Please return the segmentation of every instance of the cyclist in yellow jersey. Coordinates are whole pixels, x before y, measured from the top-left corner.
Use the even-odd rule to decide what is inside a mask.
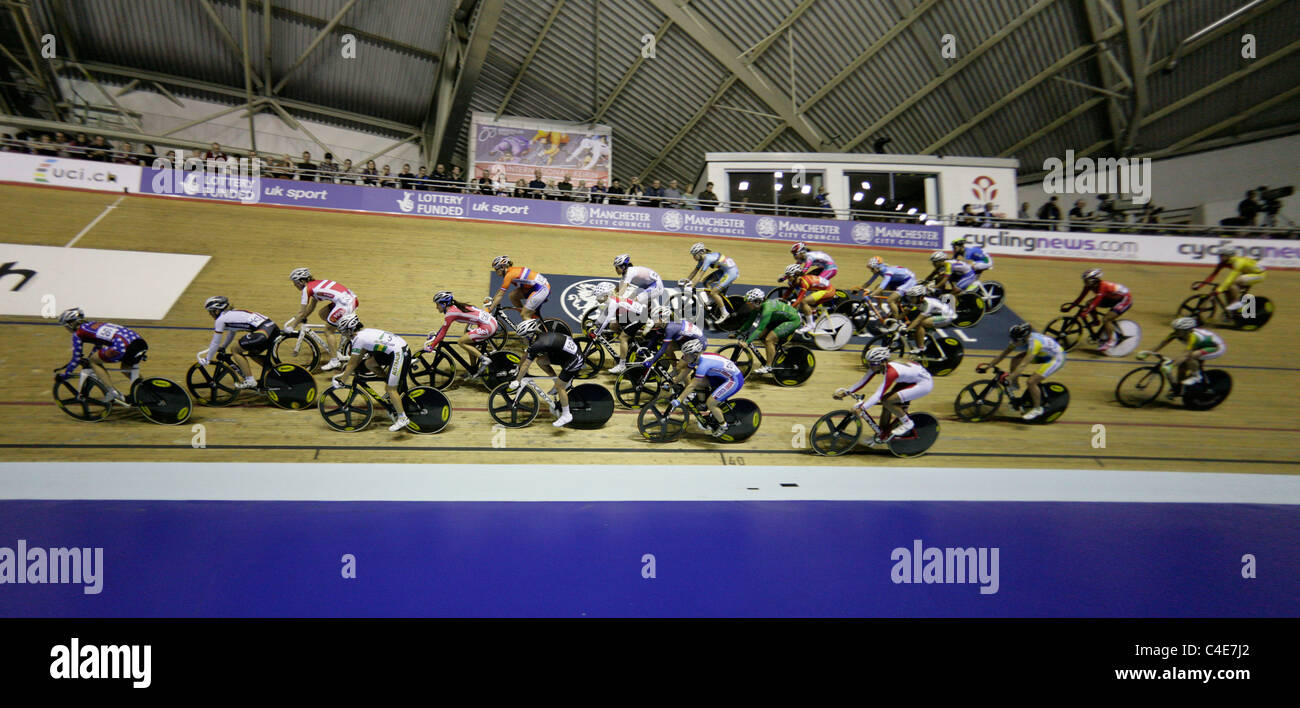
[[[1219,263],[1205,282],[1212,282],[1217,273],[1225,268],[1229,270],[1226,278],[1218,286],[1215,291],[1217,295],[1227,292],[1229,303],[1226,307],[1227,312],[1231,313],[1241,308],[1243,304],[1241,297],[1242,289],[1259,282],[1264,278],[1265,269],[1257,264],[1256,260],[1243,256],[1235,255],[1232,251],[1224,250],[1219,252]]]
[[[1221,337],[1212,331],[1199,326],[1195,317],[1179,317],[1172,322],[1173,331],[1152,351],[1157,352],[1176,339],[1183,339],[1187,344],[1187,350],[1178,357],[1173,358],[1165,373],[1171,385],[1168,398],[1175,398],[1181,391],[1180,386],[1193,385],[1201,381],[1204,360],[1218,358],[1226,351],[1226,345]]]

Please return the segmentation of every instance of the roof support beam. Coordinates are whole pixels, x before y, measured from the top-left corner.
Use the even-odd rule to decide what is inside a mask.
[[[114,108],[120,114],[130,122],[139,131],[143,130],[142,125],[136,116],[120,104],[115,97],[110,94],[97,79],[80,64],[73,64],[84,76],[88,81],[92,83],[104,97]]]
[[[599,107],[591,120],[592,124],[600,121],[646,60],[645,56],[639,55],[625,72],[611,93]],[[665,20],[654,33],[654,40],[656,44],[660,41],[665,33],[673,24],[671,20]]]
[[[1025,147],[1034,143],[1043,137],[1058,129],[1091,109],[1105,100],[1103,96],[1096,96],[1080,104],[1073,109],[1054,120],[1000,153],[999,157],[1010,157]]]
[[[831,148],[821,133],[808,122],[804,114],[798,112],[749,65],[741,61],[740,52],[720,31],[706,22],[693,9],[677,4],[677,0],[648,0],[657,9],[685,31],[697,44],[734,75],[770,109],[777,114],[815,150],[825,151]]]
[[[271,94],[272,64],[272,31],[274,9],[271,4],[271,0],[262,0],[261,5],[263,58],[262,67],[262,74],[264,81],[262,88],[263,95],[269,98]]]
[[[263,99],[280,117],[282,120],[294,129],[306,135],[309,139],[320,147],[323,152],[332,152],[332,149],[321,141],[310,131],[286,111],[283,108],[276,99]]]
[[[1248,109],[1189,136],[1171,145],[1161,152],[1176,152],[1218,133],[1259,113],[1270,109],[1274,106],[1285,102],[1300,95],[1300,85],[1264,101],[1254,105]]]
[[[644,180],[680,142],[704,117],[714,105],[734,84],[739,78],[734,74],[725,80],[707,101],[703,104],[686,124],[681,127],[670,141],[660,151],[653,161],[648,164],[639,175],[639,179]]]
[[[1141,122],[1149,106],[1149,95],[1148,91],[1146,49],[1136,0],[1120,0],[1129,59],[1133,80],[1133,105],[1119,151],[1120,155],[1128,155],[1134,151]],[[1102,3],[1107,0],[1097,0]]]
[[[234,54],[238,58],[242,57],[243,51],[223,22],[209,0],[199,0],[201,6],[205,14],[217,29],[219,37]],[[254,81],[260,89],[263,84],[260,77],[254,76]]]
[[[29,7],[25,5],[10,4],[9,8],[16,30],[19,35],[31,65],[30,75],[34,75],[45,94],[50,112],[58,118],[63,117],[58,106],[62,101],[62,94],[56,78],[48,67],[48,64],[40,59],[39,53],[36,49],[36,34]]]
[[[802,0],[768,35],[752,46],[740,53],[741,61],[747,64],[751,64],[759,58],[773,42],[803,14],[813,5],[816,0]]]
[[[1094,44],[1097,48],[1098,69],[1104,88],[1109,92],[1117,83],[1117,73],[1107,61],[1107,57],[1113,59],[1102,37],[1106,32],[1102,24],[1100,4],[1106,0],[1084,0],[1084,7],[1090,35]],[[1120,148],[1124,132],[1124,121],[1120,103],[1126,96],[1112,92],[1107,103],[1107,116],[1111,134],[1117,153]],[[1070,81],[1061,77],[1056,78],[1062,81]]]
[[[325,27],[321,29],[309,45],[298,57],[272,89],[271,94],[278,94],[291,77],[294,72],[305,62],[308,57],[335,28],[352,7],[356,4],[357,0],[349,0],[346,4],[338,11]],[[201,0],[205,3],[209,0]]]
[[[877,133],[895,118],[903,113],[959,72],[984,53],[996,45],[1031,19],[1052,5],[1057,0],[1038,0],[1037,2],[944,71],[932,79],[927,84],[849,140],[844,147],[845,151],[850,151],[861,143]]]
[[[179,77],[151,71],[94,62],[85,62],[80,65],[95,74],[125,77],[215,94],[244,101],[246,97],[244,90],[218,84]],[[403,135],[418,130],[415,126],[295,100],[277,98],[276,102],[285,109],[325,116]],[[76,68],[70,61],[53,60],[54,65],[62,72]]]
[[[1226,87],[1234,84],[1250,74],[1286,57],[1300,49],[1300,39],[1277,51],[1263,57],[1250,61],[1245,68],[1240,69],[1144,117],[1141,122],[1142,126],[1148,125]]]
[[[405,144],[419,140],[421,137],[421,133],[414,133],[405,138],[395,141],[383,149],[362,159],[355,163],[363,165],[372,160],[373,160]]]
[[[248,103],[230,107],[214,113],[174,126],[159,134],[159,137],[166,137],[190,128],[245,109],[249,110],[251,115],[257,107],[258,107],[267,100],[263,98],[257,98]],[[252,149],[257,149],[254,144]],[[252,134],[250,130],[250,139]]]
[[[255,113],[251,79],[251,65],[249,39],[248,14],[248,0],[240,0],[241,51],[244,74],[245,91],[248,109],[247,114],[249,126],[249,134],[251,149],[256,152],[257,148],[254,117]]]
[[[476,85],[502,10],[506,0],[479,0],[474,7],[476,17],[458,53],[459,59],[458,66],[447,101],[439,101],[426,120],[424,134],[429,146],[425,152],[431,156],[430,162],[448,159],[454,152],[457,146],[459,130],[468,118],[470,99]],[[467,15],[464,25],[468,27],[470,19]],[[462,1],[462,8],[466,9],[466,3]]]
[[[560,12],[564,7],[566,0],[557,0],[523,60],[505,95],[501,101],[496,112],[496,117],[499,118],[505,112],[510,100],[521,82],[533,59],[544,41]]]

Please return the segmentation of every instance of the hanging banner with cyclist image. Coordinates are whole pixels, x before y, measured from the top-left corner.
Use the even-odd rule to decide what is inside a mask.
[[[516,117],[495,117],[492,113],[473,112],[469,148],[470,178],[475,179],[485,175],[494,181],[514,184],[521,179],[526,183],[533,180],[539,171],[543,182],[558,182],[567,176],[576,187],[582,180],[591,186],[602,180],[608,185],[612,174],[612,130],[609,126],[589,123],[585,124]]]

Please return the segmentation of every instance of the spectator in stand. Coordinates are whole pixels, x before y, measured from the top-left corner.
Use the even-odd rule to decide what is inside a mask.
[[[1101,194],[1097,196],[1099,204],[1096,214],[1098,218],[1108,222],[1121,222],[1125,221],[1123,214],[1117,208],[1113,197],[1108,194]]]
[[[1161,224],[1159,215],[1164,211],[1162,207],[1157,207],[1154,203],[1148,202],[1144,207],[1139,219],[1139,223],[1145,226],[1152,226]],[[1154,234],[1159,233],[1159,229],[1146,228],[1141,230],[1141,233],[1150,234]]]
[[[391,166],[387,164],[382,167],[379,177],[380,186],[395,189],[400,187],[400,184],[396,176],[391,171]]]
[[[1068,216],[1071,230],[1081,230],[1085,227],[1085,223],[1092,220],[1093,214],[1084,212],[1085,201],[1080,199],[1075,202],[1074,207],[1068,212]]]
[[[351,159],[345,159],[339,170],[338,181],[342,184],[355,184],[357,180],[356,172]]]
[[[151,145],[144,145],[141,149],[141,153],[138,157],[138,164],[144,166],[149,166],[151,167],[155,159],[157,159],[155,148]]]
[[[822,218],[834,218],[833,208],[829,200],[829,192],[824,185],[819,188],[815,199],[817,207],[823,210]]]
[[[1026,221],[1032,218],[1029,202],[1023,202],[1018,212],[1017,219],[1021,221]]]
[[[957,227],[974,227],[978,225],[979,221],[978,217],[973,211],[973,205],[968,203],[963,205],[962,210],[959,214],[956,220]]]
[[[663,201],[665,194],[665,190],[661,185],[660,180],[655,179],[649,188],[644,191],[644,195],[646,200],[646,206],[657,207],[663,206]]]
[[[58,156],[61,152],[57,144],[51,138],[48,134],[42,134],[37,147],[33,150],[34,154],[45,156]]]
[[[224,160],[228,157],[224,152],[219,143],[213,142],[210,146],[209,150],[204,153],[203,156],[204,161],[217,160]]]
[[[1258,215],[1263,209],[1263,205],[1259,200],[1260,193],[1258,189],[1253,189],[1246,192],[1245,198],[1238,204],[1238,221],[1234,224],[1223,224],[1226,225],[1255,226]]]
[[[128,142],[123,142],[117,149],[112,152],[111,161],[116,164],[122,164],[133,165],[138,164],[136,156],[134,154],[134,148],[132,144]]]
[[[585,180],[580,180],[577,187],[574,192],[574,200],[580,202],[589,202],[591,197],[590,189]]]
[[[539,170],[535,170],[534,179],[527,184],[530,191],[528,195],[532,198],[543,198],[546,184],[542,179],[542,172]]]
[[[0,151],[9,152],[17,152],[13,134],[5,133],[0,141]]]
[[[754,213],[749,202],[748,197],[744,197],[737,206],[736,213],[743,214],[752,214]]]
[[[494,192],[493,183],[486,169],[482,169],[478,180],[476,180],[477,190],[480,195],[491,196]]]
[[[560,194],[556,180],[552,179],[547,182],[543,195],[543,198],[549,200],[559,200]]]
[[[376,167],[374,160],[369,160],[363,169],[359,171],[363,185],[378,186],[379,182],[379,173]]]
[[[557,186],[559,191],[558,199],[565,201],[572,201],[573,184],[571,182],[571,176],[566,174]]]
[[[90,143],[87,159],[103,162],[108,162],[112,160],[113,147],[101,136],[96,136]]]
[[[427,167],[421,166],[415,176],[414,184],[412,188],[418,190],[432,190],[433,186],[431,180]]]
[[[399,182],[400,188],[406,190],[419,190],[424,189],[423,183],[416,183],[417,175],[411,172],[411,168],[409,163],[404,163],[401,172],[397,175]],[[422,172],[420,178],[425,176]]]
[[[664,201],[662,206],[666,208],[682,208],[682,193],[676,180],[673,179],[669,181],[668,187],[663,190]]]
[[[530,198],[533,196],[523,178],[521,178],[516,181],[512,196],[519,198]]]
[[[704,190],[700,192],[698,196],[701,208],[704,210],[716,211],[718,207],[718,198],[714,190],[714,182],[707,182]]]
[[[265,168],[264,162],[257,151],[250,151],[248,158],[249,171],[256,175],[261,175]]]
[[[989,202],[984,205],[983,210],[979,213],[980,221],[979,226],[983,228],[998,228],[999,224],[998,219],[1006,217],[1001,213],[995,212],[996,204]]]
[[[598,182],[591,188],[591,202],[601,204],[606,203],[608,193],[608,189],[603,180],[604,179],[596,181]]]
[[[449,187],[450,176],[447,172],[444,164],[437,164],[430,178],[433,182],[430,188],[436,191],[448,191]]]
[[[688,191],[682,193],[681,204],[683,209],[692,210],[700,210],[700,206],[696,197]]]
[[[279,162],[281,172],[280,177],[283,179],[296,179],[296,172],[294,166],[295,164],[292,157],[288,154],[284,154]]]
[[[614,205],[626,205],[628,201],[625,196],[626,191],[619,178],[613,178],[611,183],[606,190],[609,204]]]
[[[630,182],[627,188],[628,204],[634,206],[643,201],[644,195],[644,188],[641,184],[638,177],[633,177]]]
[[[452,183],[450,191],[459,193],[464,191],[465,181],[465,177],[463,172],[459,165],[452,165],[449,178]]]
[[[298,176],[299,181],[317,181],[319,173],[317,167],[312,161],[309,151],[304,151],[301,156],[301,160],[296,165]]]
[[[1040,228],[1055,230],[1058,222],[1061,220],[1061,212],[1058,203],[1058,197],[1054,195],[1049,198],[1039,209],[1036,216],[1042,222],[1047,222],[1036,225]]]
[[[338,178],[339,166],[331,152],[326,152],[321,163],[319,163],[318,168],[321,174],[319,181],[336,183]]]

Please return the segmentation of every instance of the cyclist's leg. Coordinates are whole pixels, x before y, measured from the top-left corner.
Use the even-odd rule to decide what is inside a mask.
[[[113,347],[101,347],[87,358],[92,368],[102,383],[107,387],[110,397],[122,397],[112,381],[105,363],[116,363],[122,359],[124,350]]]
[[[523,303],[521,310],[521,316],[525,319],[532,319],[538,317],[542,304],[548,300],[549,296],[549,284],[535,286],[529,293],[527,299]]]
[[[725,416],[720,405],[742,388],[744,380],[743,376],[738,375],[733,379],[728,380],[714,389],[706,400],[706,404],[715,422],[720,425],[725,423]]]
[[[1043,380],[1060,369],[1066,359],[1063,354],[1052,358],[1035,368],[1028,382],[1031,398],[1034,408],[1041,408],[1042,402],[1042,395],[1040,385]]]
[[[147,358],[148,344],[142,337],[130,343],[127,347],[121,361],[120,370],[128,378],[128,384],[134,384],[140,377],[140,364]]]

